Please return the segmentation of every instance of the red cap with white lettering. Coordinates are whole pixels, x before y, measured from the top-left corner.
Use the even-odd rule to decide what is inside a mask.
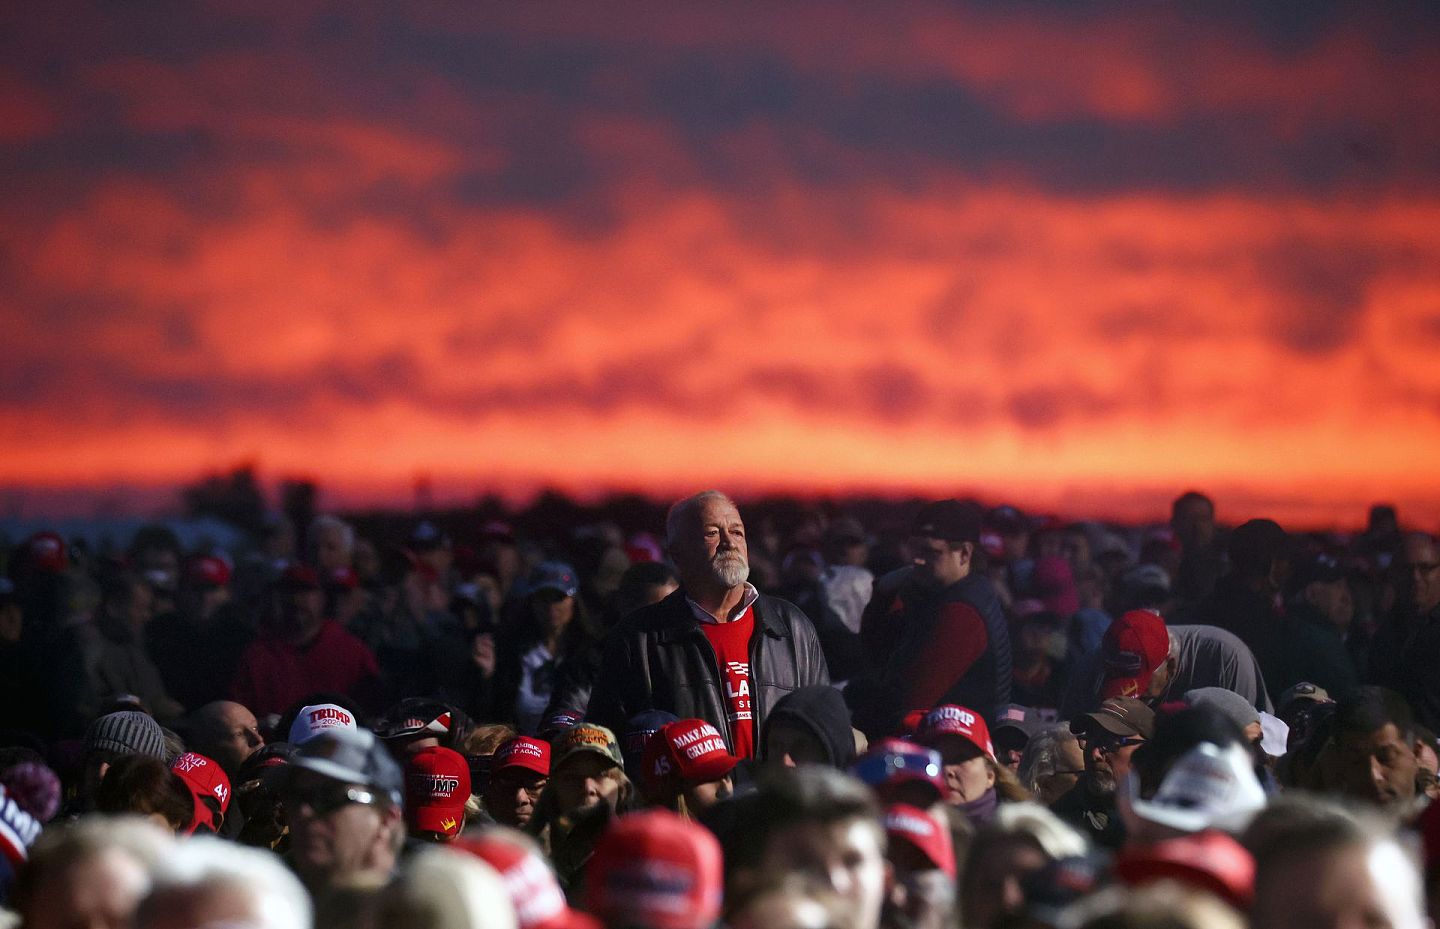
[[[499,873],[514,905],[519,929],[601,929],[601,923],[593,916],[570,908],[550,864],[528,837],[504,827],[497,826],[485,829],[474,837],[466,835],[449,847],[474,855],[487,863]]]
[[[465,806],[471,795],[471,781],[468,763],[463,756],[453,750],[441,747],[430,747],[411,755],[405,765],[406,798],[405,803],[406,818],[412,830],[452,836],[459,834],[465,818]]]
[[[887,834],[891,840],[907,842],[923,854],[926,860],[952,878],[956,876],[956,864],[951,833],[946,822],[917,807],[904,804],[891,804],[885,810],[885,825]]]
[[[551,745],[544,741],[524,736],[517,736],[501,745],[493,754],[491,771],[492,775],[511,768],[525,769],[544,777],[549,777],[551,765]]]
[[[229,779],[216,761],[194,752],[184,752],[172,763],[171,770],[180,777],[191,794],[194,805],[194,816],[184,834],[192,834],[198,827],[203,826],[212,832],[218,832],[231,800],[231,787]]]
[[[937,738],[947,735],[959,736],[971,743],[993,760],[994,756],[993,746],[986,722],[977,712],[958,705],[944,704],[931,709],[921,720],[915,739],[919,743],[932,746]]]
[[[611,927],[647,927],[651,929],[709,929],[719,916],[723,886],[722,852],[717,838],[706,828],[666,810],[654,809],[622,816],[601,835],[586,868],[584,883],[585,908]]]
[[[739,761],[728,749],[723,737],[710,722],[693,718],[674,721],[663,726],[648,742],[642,764],[645,791],[655,802],[668,802],[683,790],[685,786],[719,780],[729,774]]]

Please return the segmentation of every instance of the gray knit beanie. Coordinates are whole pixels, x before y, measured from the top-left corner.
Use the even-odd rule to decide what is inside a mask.
[[[1241,731],[1249,725],[1260,721],[1259,711],[1244,697],[1225,688],[1212,686],[1193,689],[1184,693],[1184,702],[1190,706],[1211,706],[1233,722]]]
[[[163,760],[166,756],[164,735],[158,723],[147,714],[136,711],[121,711],[99,717],[91,722],[86,731],[84,742],[85,755],[98,751],[109,751],[124,755],[133,754],[146,755]]]

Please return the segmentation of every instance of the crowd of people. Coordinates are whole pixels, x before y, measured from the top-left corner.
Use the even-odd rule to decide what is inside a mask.
[[[612,524],[573,525],[561,538],[526,538],[495,521],[450,532],[421,520],[400,545],[382,545],[336,515],[272,523],[249,551],[186,550],[163,524],[143,528],[122,549],[42,531],[9,547],[0,581],[0,924],[37,929],[383,929],[1024,929],[1424,927],[1440,895],[1440,548],[1432,535],[1403,529],[1392,507],[1375,506],[1363,533],[1295,534],[1264,518],[1222,528],[1205,494],[1180,495],[1167,525],[1135,528],[1057,519],[951,499],[914,507],[886,526],[820,507],[751,529],[729,497],[710,490],[675,502],[660,525],[628,535]]]

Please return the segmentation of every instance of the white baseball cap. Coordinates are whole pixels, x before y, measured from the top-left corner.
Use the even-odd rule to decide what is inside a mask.
[[[1133,813],[1144,820],[1185,832],[1198,832],[1213,828],[1233,833],[1243,830],[1267,802],[1267,797],[1254,772],[1250,756],[1238,743],[1222,748],[1207,742],[1198,745],[1179,758],[1165,776],[1153,798],[1147,800],[1140,798],[1138,779],[1132,774],[1122,795]]]

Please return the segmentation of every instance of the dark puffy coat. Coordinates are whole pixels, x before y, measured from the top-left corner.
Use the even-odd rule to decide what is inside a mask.
[[[645,710],[664,710],[682,718],[705,719],[721,731],[732,745],[733,740],[717,657],[680,589],[655,604],[633,612],[607,635],[600,668],[586,719],[620,732],[629,718]],[[802,686],[830,683],[827,667],[813,626],[803,612],[786,601],[761,594],[755,602],[755,633],[750,644],[750,678],[753,690],[755,733],[762,733],[767,714],[780,698]]]

